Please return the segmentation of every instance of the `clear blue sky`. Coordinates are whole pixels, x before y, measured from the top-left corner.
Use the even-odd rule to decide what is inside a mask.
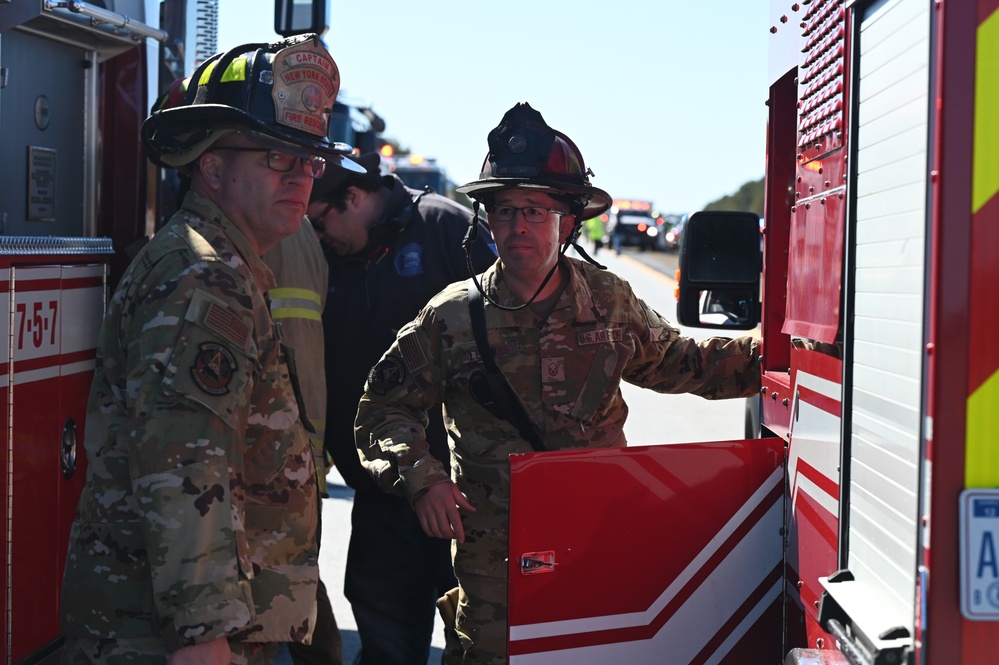
[[[413,151],[437,158],[458,184],[476,179],[487,150],[486,136],[510,106],[525,100],[542,113],[548,124],[572,137],[595,175],[592,182],[617,198],[648,198],[663,212],[691,212],[763,175],[765,156],[768,3],[755,0],[508,0],[501,3],[472,0],[374,1],[330,0],[330,29],[323,37],[341,71],[341,102],[371,107],[386,120],[386,135]],[[273,40],[273,0],[219,0],[219,50],[245,42]]]

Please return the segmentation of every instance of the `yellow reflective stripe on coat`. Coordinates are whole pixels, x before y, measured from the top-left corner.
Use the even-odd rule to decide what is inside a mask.
[[[297,288],[284,288],[278,287],[267,292],[271,299],[271,314],[274,319],[303,319],[321,321],[322,305],[320,294],[307,289]]]

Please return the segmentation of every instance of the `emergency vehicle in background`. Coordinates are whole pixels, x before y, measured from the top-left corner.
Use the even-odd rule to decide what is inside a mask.
[[[19,0],[0,4],[0,293],[5,302],[0,314],[9,339],[0,351],[0,392],[6,404],[0,416],[0,463],[4,490],[0,496],[4,528],[0,530],[0,619],[3,623],[0,657],[4,663],[49,663],[59,659],[59,597],[70,528],[86,473],[82,439],[97,338],[107,297],[130,260],[127,247],[155,231],[164,179],[147,161],[140,140],[140,126],[154,101],[173,80],[216,51],[217,0],[106,0],[102,2]],[[324,32],[325,0],[312,0],[312,16],[300,17],[298,2],[275,0],[275,28],[278,33]]]
[[[381,151],[384,160],[388,165],[389,172],[398,176],[406,186],[419,190],[429,187],[432,191],[448,198],[455,198],[455,184],[449,177],[445,169],[433,158],[429,158],[417,153],[402,154],[394,153],[390,144],[386,144]]]
[[[663,249],[662,237],[665,232],[665,221],[654,208],[652,202],[646,200],[626,199],[614,199],[612,206],[603,216],[608,233],[612,235],[617,234],[622,246],[636,246],[643,251],[647,249]]]
[[[329,135],[332,141],[345,143],[353,147],[358,154],[362,154],[378,150],[381,142],[380,137],[386,126],[384,119],[371,108],[351,105],[338,100],[334,104],[333,111],[331,115]]]
[[[776,0],[771,4],[764,258],[760,299],[759,217],[748,213],[697,213],[687,223],[681,246],[679,323],[731,330],[754,326],[761,314],[764,357],[760,439],[528,454],[511,457],[509,654],[511,663],[753,663],[887,665],[967,665],[999,662],[999,344],[995,286],[999,281],[999,142],[994,105],[999,84],[999,3],[995,0]],[[715,309],[732,314],[719,323]]]

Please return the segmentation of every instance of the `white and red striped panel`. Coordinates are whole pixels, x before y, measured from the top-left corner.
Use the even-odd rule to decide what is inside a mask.
[[[838,568],[839,519],[842,381],[842,362],[828,355],[805,349],[794,349],[792,353],[794,403],[788,450],[788,474],[789,496],[787,520],[787,589],[789,601],[789,626],[804,627],[804,635],[789,628],[789,647],[815,647],[815,638],[826,638],[826,644],[832,643],[818,625],[818,604],[823,590],[817,578],[832,575]]]
[[[0,320],[7,331],[6,343],[0,347],[0,393],[5,405],[0,421],[3,425],[0,440],[0,463],[5,479],[0,508],[6,526],[0,534],[0,556],[4,590],[0,607],[8,620],[9,640],[2,645],[14,663],[22,660],[58,636],[59,624],[58,600],[70,526],[85,476],[85,460],[73,450],[67,451],[75,433],[81,453],[88,394],[95,364],[97,337],[104,310],[105,264],[63,264],[57,257],[25,256],[4,256],[0,258]]]
[[[785,491],[782,440],[773,439],[744,442],[723,442],[534,454],[511,457],[510,620],[510,663],[531,664],[634,662],[711,663],[780,662],[783,631],[781,593],[783,582],[782,535]],[[554,573],[523,575],[519,568],[522,553],[554,551]]]
[[[104,312],[104,264],[82,265],[49,265],[5,268],[0,271],[0,297],[5,305],[0,308],[0,321],[9,334],[8,344],[0,347],[0,388],[6,388],[11,384],[30,383],[93,370],[96,338]]]

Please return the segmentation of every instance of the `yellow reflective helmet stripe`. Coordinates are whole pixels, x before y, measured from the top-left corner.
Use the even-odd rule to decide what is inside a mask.
[[[246,79],[247,58],[244,56],[233,59],[230,63],[223,74],[220,82],[245,81]],[[218,61],[216,61],[209,64],[203,71],[199,80],[199,86],[207,84]]]

